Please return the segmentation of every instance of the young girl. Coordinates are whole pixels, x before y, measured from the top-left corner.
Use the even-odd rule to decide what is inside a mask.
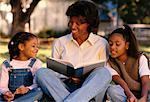
[[[131,29],[128,25],[125,25],[121,28],[119,28],[115,30],[110,34],[108,38],[110,47],[110,51],[111,55],[109,61],[108,60],[108,65],[110,72],[111,72],[113,81],[116,84],[112,84],[108,89],[107,92],[112,102],[137,102],[138,98],[139,100],[139,102],[150,102],[150,97],[147,96],[150,94],[150,93],[147,92],[150,90],[150,70],[148,64],[148,60],[145,55],[139,52],[138,49],[137,41],[134,34]]]
[[[20,32],[16,34],[13,37],[10,41],[8,45],[9,52],[10,58],[9,60],[5,60],[2,65],[1,67],[0,82],[0,91],[1,95],[0,96],[0,101],[7,101],[22,102],[20,101],[27,102],[34,102],[35,100],[39,100],[42,98],[42,94],[43,94],[40,88],[38,88],[36,82],[35,84],[34,76],[35,72],[40,68],[42,67],[42,65],[41,61],[35,58],[36,55],[38,51],[38,38],[33,34],[25,32]]]

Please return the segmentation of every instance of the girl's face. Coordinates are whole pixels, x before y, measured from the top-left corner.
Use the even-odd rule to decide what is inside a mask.
[[[89,24],[87,24],[82,16],[77,17],[79,16],[74,16],[72,17],[71,17],[69,22],[69,26],[72,32],[74,38],[84,37],[82,36],[84,35],[88,35],[89,33],[88,32],[88,28]]]
[[[129,43],[127,42],[126,41],[121,34],[117,33],[116,33],[112,35],[111,35],[109,39],[110,51],[112,57],[115,58],[121,59],[123,57],[127,56],[127,50],[129,46]]]
[[[38,39],[34,37],[35,38],[32,38],[28,41],[25,42],[25,44],[19,44],[19,46],[18,46],[20,50],[20,57],[19,55],[20,60],[28,60],[30,58],[34,58],[38,52]]]

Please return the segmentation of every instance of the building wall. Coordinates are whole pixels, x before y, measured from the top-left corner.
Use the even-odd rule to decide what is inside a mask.
[[[67,27],[67,15],[66,17],[65,13],[68,7],[72,2],[73,4],[73,1],[59,0],[42,0],[42,2],[41,0],[35,9],[31,16],[31,31],[35,33],[38,32],[43,29],[53,29],[57,31],[61,31],[66,29]]]

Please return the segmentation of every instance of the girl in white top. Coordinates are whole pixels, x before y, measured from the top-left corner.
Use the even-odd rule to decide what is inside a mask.
[[[34,102],[35,100],[39,100],[42,98],[42,94],[43,94],[40,88],[38,88],[34,78],[34,75],[37,70],[42,67],[42,62],[38,59],[35,58],[36,55],[38,51],[38,38],[33,34],[25,32],[20,32],[16,34],[15,34],[11,40],[10,41],[8,45],[9,52],[10,58],[9,60],[5,60],[2,65],[1,67],[0,82],[0,91],[1,95],[0,96],[0,101],[11,101],[13,100],[15,102],[15,101],[22,102],[20,101],[27,102]]]
[[[128,25],[125,25],[121,28],[119,28],[115,30],[110,34],[108,38],[110,47],[110,57],[107,65],[109,70],[112,75],[112,79],[115,84],[110,85],[110,86],[107,91],[109,97],[112,102],[137,102],[137,100],[139,100],[138,102],[150,102],[150,92],[149,94],[150,86],[150,80],[149,78],[150,74],[150,70],[148,64],[149,62],[145,55],[141,54],[138,50],[137,40],[136,39],[134,34],[131,29]]]

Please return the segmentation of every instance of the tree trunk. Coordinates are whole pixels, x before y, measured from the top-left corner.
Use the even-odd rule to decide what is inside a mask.
[[[10,0],[10,3],[12,7],[13,20],[12,25],[11,34],[16,34],[14,33],[20,32],[25,30],[25,24],[29,22],[30,22],[30,16],[32,13],[34,9],[40,0],[33,0],[31,4],[30,3],[30,8],[28,8],[26,12],[23,12],[22,9],[24,9],[20,6],[22,5],[21,0]]]

